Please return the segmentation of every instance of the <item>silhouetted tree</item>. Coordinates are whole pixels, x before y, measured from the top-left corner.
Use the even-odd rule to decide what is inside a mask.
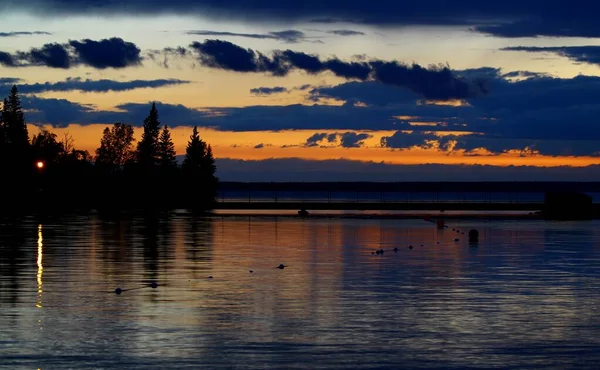
[[[27,150],[29,142],[28,130],[26,125],[20,99],[16,85],[13,85],[9,97],[4,100],[3,111],[2,116],[4,124],[6,139],[11,146],[13,150],[20,150],[24,151]]]
[[[197,130],[197,126],[194,126],[192,134],[186,148],[186,155],[182,165],[182,169],[186,183],[190,188],[187,189],[192,193],[196,189],[200,190],[199,199],[202,207],[209,208],[213,205],[216,200],[218,179],[215,175],[216,171],[216,166],[212,152],[212,148],[208,145],[200,138]]]
[[[29,150],[29,139],[28,132],[20,99],[16,85],[13,86],[8,97],[4,99],[2,114],[2,121],[5,153],[10,155],[10,159],[13,169],[23,172],[29,170],[32,166]]]
[[[42,129],[38,134],[33,136],[31,144],[32,153],[35,160],[42,160],[49,164],[58,162],[61,159],[66,155],[63,144],[57,141],[57,135],[45,129]]]
[[[138,143],[136,155],[138,164],[144,172],[152,171],[159,163],[159,146],[160,124],[158,113],[155,103],[153,103],[148,116],[145,118],[143,126],[143,133],[141,139]]]
[[[96,157],[95,162],[97,166],[114,171],[122,170],[134,157],[134,153],[132,147],[135,140],[133,127],[119,122],[115,122],[112,128],[105,128],[101,140],[100,147],[96,149]]]
[[[159,165],[162,173],[168,172],[177,168],[176,155],[175,147],[171,137],[170,131],[166,125],[164,125],[160,135],[158,149]]]

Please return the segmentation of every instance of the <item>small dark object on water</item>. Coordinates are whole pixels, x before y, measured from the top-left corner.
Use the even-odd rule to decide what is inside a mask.
[[[249,270],[249,273],[253,273],[253,270]]]
[[[421,244],[420,246],[423,247],[425,245]]]
[[[150,285],[151,288],[156,289],[158,286],[159,285],[155,282],[152,282]]]
[[[412,249],[413,249],[413,246],[411,245],[407,248]]]
[[[396,247],[394,248],[394,252],[398,252],[399,249]]]
[[[298,211],[298,215],[302,217],[308,216],[309,214],[308,210],[307,212],[303,207],[302,209]]]
[[[459,242],[459,239],[457,238],[453,240],[456,242]]]
[[[472,243],[478,242],[479,232],[475,229],[471,229],[468,234],[469,240],[469,242],[474,242]]]
[[[280,265],[275,268],[281,269],[285,269],[284,268],[289,266],[281,264]]]
[[[209,279],[213,279],[213,276],[211,275],[208,276]]]
[[[119,295],[122,293],[122,289],[120,288],[116,288],[115,291],[116,294]]]

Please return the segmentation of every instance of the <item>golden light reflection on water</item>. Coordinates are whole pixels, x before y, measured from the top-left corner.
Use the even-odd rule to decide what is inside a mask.
[[[36,308],[42,308],[42,294],[43,290],[42,288],[43,262],[42,264],[43,258],[43,239],[42,226],[40,223],[38,226],[38,234],[37,247],[38,245],[37,254],[38,254],[37,261],[37,268],[38,266],[37,274],[37,297]]]

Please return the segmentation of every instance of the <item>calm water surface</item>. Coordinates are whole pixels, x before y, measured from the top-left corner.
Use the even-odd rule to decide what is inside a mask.
[[[428,368],[596,368],[600,362],[600,222],[487,221],[455,221],[444,231],[423,220],[304,219],[264,217],[225,217],[203,218],[180,212],[167,215],[103,217],[93,213],[51,219],[32,216],[7,222],[0,228],[0,367],[10,369],[114,368],[143,369],[166,368],[328,368],[333,369]],[[466,232],[473,227],[480,231],[479,247],[470,247],[464,236],[451,228]],[[389,250],[382,255],[370,254],[379,247]],[[140,289],[114,293],[116,287]],[[159,288],[143,287],[155,280]],[[290,266],[282,270],[274,268],[281,263]]]

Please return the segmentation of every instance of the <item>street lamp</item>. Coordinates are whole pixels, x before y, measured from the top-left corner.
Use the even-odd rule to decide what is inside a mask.
[[[45,165],[43,161],[37,161],[36,165],[39,170],[40,168],[40,170],[44,168]]]

